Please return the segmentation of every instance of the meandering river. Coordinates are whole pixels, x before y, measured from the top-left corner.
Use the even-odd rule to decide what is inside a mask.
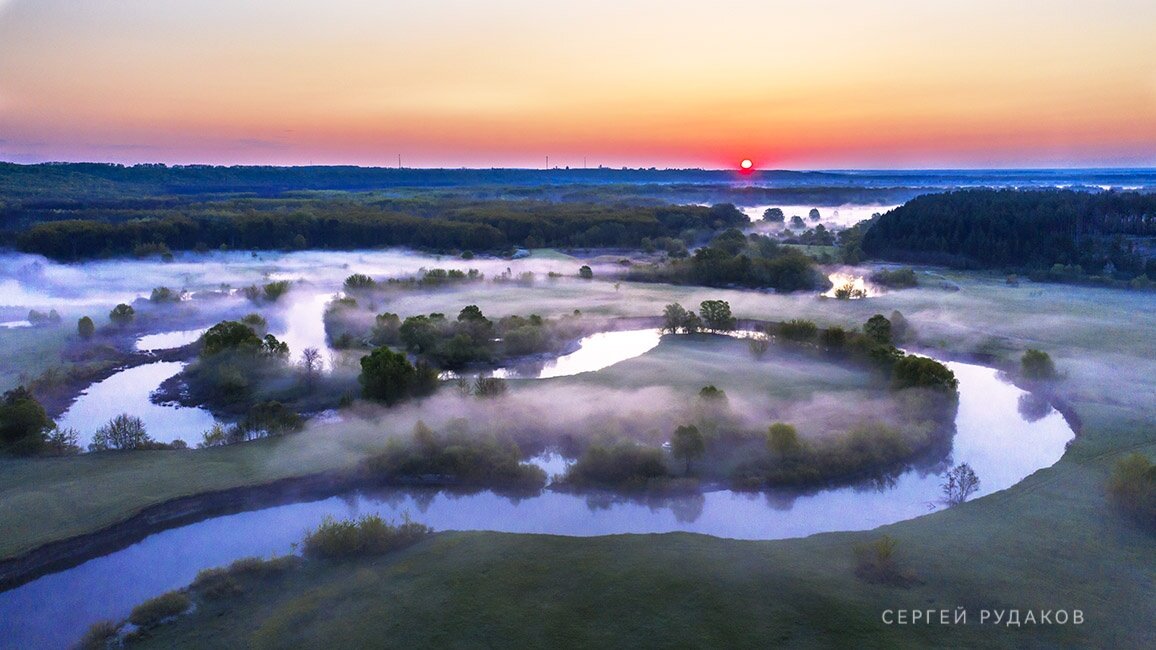
[[[909,471],[890,484],[847,487],[803,494],[786,491],[747,493],[719,490],[686,497],[636,500],[605,493],[579,495],[546,490],[531,498],[509,499],[487,491],[466,495],[432,489],[361,492],[217,517],[154,534],[128,547],[0,594],[0,648],[64,647],[76,640],[93,621],[124,618],[136,603],[190,583],[198,571],[250,556],[267,556],[293,552],[293,544],[326,516],[343,518],[375,513],[394,520],[406,515],[440,530],[481,530],[585,536],[611,534],[687,531],[738,539],[783,539],[830,531],[862,530],[913,518],[939,508],[941,476]],[[995,370],[976,365],[948,362],[960,381],[960,402],[951,462],[969,462],[983,481],[975,498],[1012,486],[1026,476],[1057,461],[1074,433],[1055,410],[1020,416],[1020,400],[1027,394],[1001,379]],[[593,371],[646,352],[659,343],[655,329],[599,333],[583,340],[578,350],[541,371],[542,378]],[[130,370],[149,369],[151,381],[175,371],[158,363]],[[147,401],[147,389],[132,393],[135,379],[117,398]],[[560,472],[565,464],[556,456],[536,459],[551,472]]]

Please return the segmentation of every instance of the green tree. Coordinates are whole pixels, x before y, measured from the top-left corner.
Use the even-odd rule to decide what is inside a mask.
[[[893,389],[898,390],[909,388],[927,388],[952,393],[958,389],[958,381],[953,372],[943,364],[931,358],[908,355],[897,360],[892,367],[892,376],[891,385]]]
[[[820,344],[830,352],[840,352],[844,347],[847,340],[847,333],[842,327],[832,326],[822,331],[820,335]]]
[[[807,320],[793,319],[782,324],[779,329],[779,333],[784,339],[797,342],[807,342],[813,340],[817,334],[818,328],[814,322]]]
[[[266,300],[270,302],[275,302],[281,298],[290,288],[290,283],[285,280],[265,284],[263,288],[263,293]]]
[[[768,430],[767,437],[767,446],[771,453],[781,457],[788,456],[797,453],[801,448],[796,427],[786,423],[778,422],[771,425]]]
[[[892,339],[892,325],[890,321],[881,314],[875,314],[867,320],[864,326],[864,333],[872,340],[877,343],[886,345],[891,343]]]
[[[6,451],[16,454],[31,454],[40,451],[44,444],[46,432],[55,426],[53,420],[49,418],[44,408],[24,386],[20,386],[5,393],[0,404],[0,443]]]
[[[287,343],[281,342],[273,334],[266,334],[261,343],[261,353],[266,356],[284,360],[289,357],[290,351]]]
[[[169,288],[164,286],[153,288],[149,301],[155,303],[173,303],[181,301],[181,296],[179,292],[176,292]]]
[[[808,214],[810,221],[819,221],[821,218],[820,212],[815,208],[811,208]]]
[[[781,223],[785,220],[785,216],[781,208],[774,207],[772,208],[767,208],[764,212],[762,217],[764,221]]]
[[[711,330],[717,332],[734,330],[736,323],[736,318],[732,316],[729,304],[725,301],[719,300],[707,300],[700,303],[700,315],[706,327]]]
[[[95,325],[92,319],[87,316],[83,316],[78,321],[77,327],[79,338],[86,340],[90,339],[95,333]]]
[[[139,449],[153,444],[154,440],[149,436],[141,419],[123,412],[97,430],[89,447],[91,451]]]
[[[214,355],[227,350],[233,350],[247,348],[255,351],[261,348],[263,342],[249,326],[236,321],[223,321],[211,327],[201,338],[202,344],[201,356],[205,357]]]
[[[366,356],[362,357],[360,363],[362,371],[359,377],[364,397],[391,405],[410,395],[418,381],[418,374],[416,369],[406,358],[404,354],[395,352],[385,347],[379,347]]]
[[[1056,369],[1054,363],[1047,352],[1035,349],[1028,349],[1021,358],[1021,372],[1024,377],[1031,380],[1048,380],[1055,379],[1057,375]]]
[[[672,455],[676,458],[686,460],[685,472],[689,476],[691,461],[701,457],[705,452],[705,438],[695,425],[681,425],[676,428],[671,439],[671,447]]]
[[[429,316],[422,315],[407,317],[399,327],[399,338],[409,351],[420,354],[432,351],[435,347],[439,338],[437,328]]]
[[[688,317],[688,311],[678,303],[667,304],[663,311],[664,324],[662,328],[662,332],[673,334],[685,329]]]
[[[375,288],[377,283],[373,278],[367,275],[359,273],[355,273],[347,277],[343,284],[345,290],[350,291],[367,290]]]
[[[586,265],[582,265],[579,270],[579,277],[588,280],[593,278],[593,272],[590,266]]]
[[[127,326],[133,321],[135,314],[135,310],[129,304],[120,303],[110,311],[109,318],[115,324],[121,327]]]

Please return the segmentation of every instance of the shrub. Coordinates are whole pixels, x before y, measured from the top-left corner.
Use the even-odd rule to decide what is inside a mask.
[[[855,572],[856,576],[868,582],[895,586],[908,587],[918,581],[913,571],[901,567],[896,560],[895,553],[898,542],[887,534],[870,543],[855,545],[856,567]]]
[[[580,278],[589,280],[593,278],[593,272],[590,266],[584,265],[580,267],[578,274]]]
[[[779,333],[786,340],[798,342],[807,342],[813,340],[818,332],[818,328],[814,322],[807,320],[793,319],[784,323],[780,326]]]
[[[364,465],[368,472],[386,482],[418,482],[480,487],[505,487],[517,489],[539,489],[545,484],[545,472],[536,466],[521,463],[521,451],[512,441],[491,436],[471,435],[463,431],[455,431],[439,435],[419,420],[408,440],[393,439],[383,452],[370,457]]]
[[[107,620],[103,620],[92,624],[78,642],[76,647],[82,650],[104,650],[109,647],[112,647],[119,634],[120,625],[112,621]]]
[[[506,394],[508,390],[508,384],[505,379],[490,377],[484,377],[480,376],[475,379],[473,390],[475,396],[481,398],[497,398]]]
[[[192,605],[186,594],[178,591],[172,591],[144,602],[134,608],[129,617],[129,622],[141,628],[155,627],[166,619],[176,616],[184,612]]]
[[[1110,477],[1108,489],[1110,497],[1114,504],[1129,515],[1150,526],[1156,527],[1156,465],[1141,453],[1133,453],[1118,461]]]
[[[250,434],[259,434],[263,436],[275,436],[302,430],[305,424],[304,418],[278,401],[267,401],[254,404],[240,424],[241,429]]]
[[[306,557],[325,559],[331,559],[383,554],[413,545],[432,533],[432,529],[426,525],[410,521],[407,515],[401,524],[393,524],[376,515],[367,515],[358,520],[337,520],[327,516],[318,527],[307,534],[303,542],[303,551]]]
[[[268,326],[266,319],[258,313],[251,313],[241,318],[239,322],[247,326],[254,331],[255,334],[262,334],[267,330]]]
[[[263,288],[264,298],[270,302],[275,302],[281,298],[289,289],[290,283],[285,280],[265,284]]]
[[[229,597],[244,592],[244,581],[263,580],[285,572],[300,562],[300,558],[290,555],[267,559],[249,557],[236,560],[226,567],[205,569],[199,572],[189,588],[203,598],[213,600]]]
[[[611,446],[594,444],[587,448],[575,463],[569,467],[565,476],[565,481],[578,485],[595,485],[625,489],[643,489],[653,480],[667,477],[668,473],[659,449],[641,446],[631,441],[622,441]]]

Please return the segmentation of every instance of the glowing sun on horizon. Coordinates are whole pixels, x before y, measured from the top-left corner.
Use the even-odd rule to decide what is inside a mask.
[[[748,159],[743,159],[740,164],[741,169],[746,170],[750,170],[753,166],[752,160]]]

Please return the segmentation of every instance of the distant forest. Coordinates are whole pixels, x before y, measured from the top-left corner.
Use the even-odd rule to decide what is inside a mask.
[[[442,251],[507,251],[515,247],[642,247],[644,239],[709,237],[709,233],[750,222],[734,205],[698,206],[643,206],[491,200],[483,201],[438,198],[361,200],[348,196],[319,197],[308,199],[267,199],[245,198],[204,202],[177,202],[172,205],[96,206],[68,210],[65,220],[34,221],[31,225],[8,232],[6,237],[17,249],[61,260],[128,255],[146,255],[178,250],[241,249],[348,249],[399,246]]]
[[[884,215],[863,235],[862,248],[868,256],[879,259],[1015,271],[1052,269],[1077,275],[1102,274],[1124,279],[1155,271],[1151,243],[1156,234],[1156,194],[1107,192],[1091,193],[1066,190],[964,190],[918,197]]]

